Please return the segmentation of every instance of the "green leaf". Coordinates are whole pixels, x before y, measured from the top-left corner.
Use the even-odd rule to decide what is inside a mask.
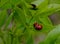
[[[25,33],[28,35],[26,39],[26,44],[34,44],[33,33],[33,31],[31,30]]]
[[[60,4],[49,4],[45,9],[41,11],[39,10],[36,14],[36,15],[40,15],[42,17],[48,16],[60,10],[60,5],[59,7]]]
[[[21,23],[27,28],[26,22],[26,18],[25,15],[24,10],[22,10],[18,8],[16,8],[16,11],[17,13]]]
[[[36,7],[37,8],[41,11],[41,10],[45,9],[45,8],[48,4],[48,0],[37,0],[33,2],[30,4],[34,4]]]
[[[29,9],[30,8],[29,4],[24,1],[22,1],[21,5],[22,3],[22,8],[24,12],[26,20],[27,23],[31,23],[29,22],[31,18],[33,15],[33,13],[31,12],[34,12]]]
[[[7,29],[9,25],[12,20],[14,14],[13,13],[15,12],[12,12],[6,21],[4,29],[6,30]]]
[[[57,26],[57,27],[52,30],[52,31],[48,33],[48,35],[45,40],[45,43],[43,44],[51,44],[55,43],[55,42],[58,38],[60,35],[60,25]]]
[[[12,44],[20,44],[20,41],[18,41],[18,37],[14,37],[16,38],[13,37],[13,40]]]
[[[33,40],[32,36],[30,36],[27,41],[26,44],[34,44],[33,41]]]
[[[0,7],[4,6],[5,4],[9,2],[9,0],[1,0],[0,5]]]
[[[12,8],[12,6],[10,2],[7,3],[3,6],[0,7],[5,10],[6,10],[10,8]]]
[[[2,39],[0,37],[0,44],[4,44]]]
[[[58,37],[57,38],[54,44],[60,44],[60,36]]]
[[[6,20],[7,14],[6,10],[2,10],[1,12],[0,10],[0,28],[3,26]]]
[[[21,0],[10,0],[10,2],[12,5],[16,5],[16,4],[21,2]]]
[[[26,0],[25,1],[30,4],[32,2],[36,0],[28,0],[30,1]]]
[[[55,3],[60,4],[60,0],[50,0],[49,3]]]
[[[8,33],[6,41],[6,44],[11,44],[11,39],[12,41],[11,37],[12,36]]]
[[[48,17],[41,17],[38,19],[40,23],[43,27],[41,31],[42,32],[48,32],[54,27],[52,23]]]

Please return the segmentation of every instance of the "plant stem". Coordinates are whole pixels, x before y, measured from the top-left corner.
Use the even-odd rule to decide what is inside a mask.
[[[6,44],[5,39],[4,41],[3,37],[0,38],[2,39],[4,44]]]
[[[12,33],[11,35],[11,44],[13,44],[13,37],[14,37]]]

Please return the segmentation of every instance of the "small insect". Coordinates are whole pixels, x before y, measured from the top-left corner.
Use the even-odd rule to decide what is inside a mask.
[[[39,23],[35,23],[33,24],[35,29],[37,30],[41,30],[42,29],[42,25],[38,24]]]
[[[30,9],[37,10],[36,5],[35,4],[31,4],[32,8]]]
[[[17,7],[21,8],[21,7],[18,3]]]

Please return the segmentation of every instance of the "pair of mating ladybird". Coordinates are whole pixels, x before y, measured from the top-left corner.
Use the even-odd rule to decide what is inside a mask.
[[[34,23],[33,25],[36,30],[41,30],[42,29],[42,25],[38,24],[39,23]]]

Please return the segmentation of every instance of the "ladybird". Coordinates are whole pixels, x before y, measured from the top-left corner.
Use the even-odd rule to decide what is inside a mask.
[[[37,30],[41,30],[42,29],[42,25],[38,24],[39,23],[35,23],[33,24],[35,29]]]

